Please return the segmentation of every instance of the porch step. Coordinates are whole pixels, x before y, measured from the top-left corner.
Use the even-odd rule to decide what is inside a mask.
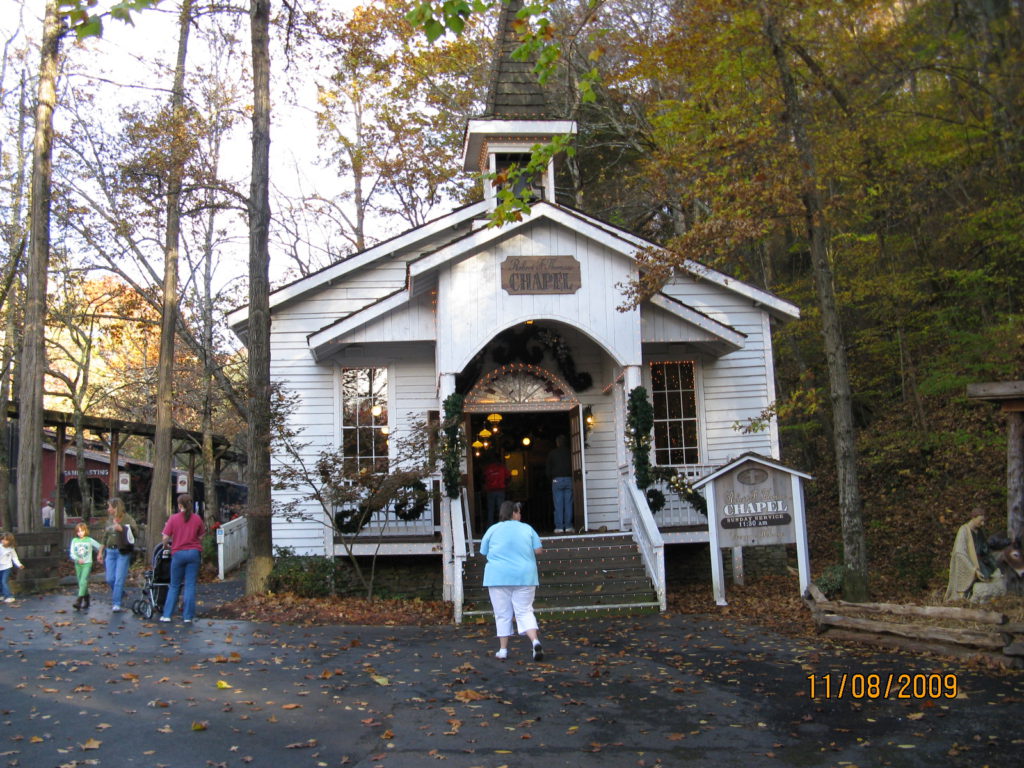
[[[635,544],[628,534],[585,535],[542,538],[543,549],[537,560],[541,583],[536,593],[535,608],[536,613],[577,615],[589,612],[642,613],[657,612],[660,608],[654,587],[647,573]],[[464,616],[488,616],[491,611],[488,591],[482,584],[486,558],[479,555],[466,560],[463,577]]]

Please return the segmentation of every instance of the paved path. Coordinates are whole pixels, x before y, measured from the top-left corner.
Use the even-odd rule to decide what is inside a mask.
[[[305,628],[203,619],[190,626],[142,621],[131,614],[111,614],[106,596],[100,590],[88,614],[72,611],[72,593],[31,597],[0,606],[0,756],[6,766],[288,767],[353,766],[409,767],[634,766],[1020,766],[1023,759],[1024,676],[980,673],[931,659],[815,645],[705,616],[657,616],[584,622],[550,622],[541,628],[547,654],[542,663],[531,662],[526,641],[514,642],[509,660],[496,661],[491,626]],[[854,682],[877,674],[883,688],[890,675],[905,674],[942,694],[956,681],[956,698],[896,698],[896,688],[870,699]],[[238,592],[237,584],[199,589],[207,605]],[[825,675],[833,675],[831,697],[824,696]],[[814,675],[818,698],[811,700],[809,675]],[[849,687],[838,695],[843,674]]]

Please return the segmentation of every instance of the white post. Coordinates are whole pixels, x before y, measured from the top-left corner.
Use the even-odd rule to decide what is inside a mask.
[[[741,586],[745,584],[744,578],[743,551],[743,547],[733,547],[731,551],[732,557],[732,579],[734,584]]]
[[[447,495],[442,476],[441,489],[442,498],[441,502],[443,570],[443,599],[449,601],[454,599],[454,590],[453,586],[455,575],[453,570],[455,566],[451,500]],[[455,391],[455,375],[441,373],[438,378],[438,396],[439,416],[442,424],[445,418],[444,407],[444,400]]]
[[[215,537],[217,546],[218,562],[218,579],[222,582],[225,578],[226,573],[225,552],[225,533],[222,526],[217,529]]]
[[[810,584],[810,569],[808,540],[806,526],[806,512],[801,478],[794,474],[791,477],[792,496],[794,501],[794,521],[797,553],[800,590],[801,595],[805,594]]]
[[[727,606],[724,578],[724,569],[717,524],[716,501],[713,481],[706,486],[706,498],[708,506],[708,520],[709,538],[713,585],[713,592],[717,606]]]
[[[624,381],[625,393],[627,397],[634,388],[642,385],[641,367],[638,365],[628,365],[624,367]]]

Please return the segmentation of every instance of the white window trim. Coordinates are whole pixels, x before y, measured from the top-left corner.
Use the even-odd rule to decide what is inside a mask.
[[[336,450],[342,446],[342,410],[343,406],[341,393],[343,373],[344,369],[369,368],[385,369],[388,383],[387,406],[388,419],[386,423],[389,438],[395,434],[395,421],[394,417],[396,404],[395,367],[395,362],[361,361],[339,361],[334,367],[333,375],[334,407],[334,424],[333,428],[334,438],[332,450]],[[395,461],[393,441],[389,439],[388,454],[389,467]]]
[[[649,398],[653,398],[653,385],[651,373],[651,365],[655,363],[688,362],[693,365],[694,373],[694,382],[697,419],[697,446],[699,454],[697,465],[709,464],[708,457],[707,436],[707,415],[705,409],[703,379],[703,368],[700,358],[696,356],[691,357],[665,354],[661,354],[648,358],[644,358],[642,365],[642,379]],[[652,425],[650,451],[651,466],[690,466],[688,465],[661,465],[657,463]]]

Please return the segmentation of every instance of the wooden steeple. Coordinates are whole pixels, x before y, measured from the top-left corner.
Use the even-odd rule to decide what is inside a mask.
[[[502,8],[498,25],[486,106],[483,118],[510,120],[548,120],[556,117],[548,102],[547,90],[540,83],[534,69],[534,61],[516,61],[512,55],[522,43],[515,31],[514,24],[518,13],[523,7],[523,0],[509,0]]]
[[[502,9],[497,29],[491,75],[484,114],[468,122],[464,150],[464,170],[482,173],[495,173],[514,163],[521,166],[528,160],[533,145],[550,141],[553,136],[576,132],[575,121],[558,119],[546,88],[538,82],[533,61],[516,61],[512,54],[522,44],[513,24],[523,7],[523,0],[506,0]],[[537,198],[554,202],[554,171],[550,166],[531,185]],[[491,184],[484,184],[485,198],[494,200],[495,192]]]

